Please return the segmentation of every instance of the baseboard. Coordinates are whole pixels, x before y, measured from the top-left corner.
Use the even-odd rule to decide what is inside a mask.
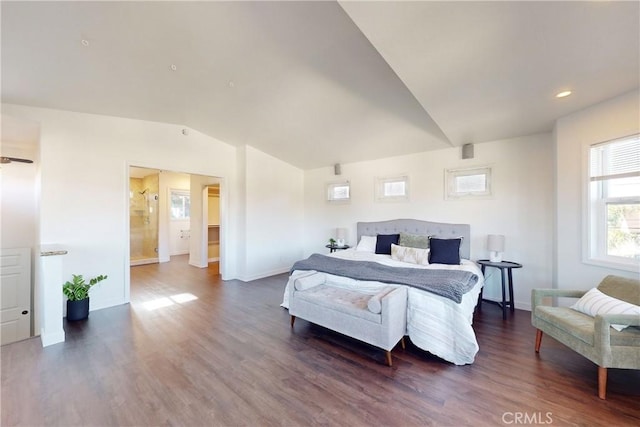
[[[528,303],[516,301],[515,304],[515,308],[518,309],[527,311],[531,311],[531,304],[529,301]]]
[[[65,341],[65,334],[64,330],[56,331],[51,333],[47,333],[41,328],[40,337],[42,342],[42,346],[45,347],[55,344],[60,343]]]
[[[188,250],[186,251],[179,251],[175,253],[171,253],[170,256],[188,255],[189,255],[190,252]]]
[[[515,308],[521,310],[527,311],[531,311],[531,304],[529,303],[519,301],[515,301]],[[499,299],[490,298],[486,298],[487,301],[490,301],[496,303],[501,303],[501,300]]]
[[[251,275],[244,275],[237,278],[242,281],[247,282],[264,278],[289,272],[291,268],[282,268],[264,272]]]
[[[207,268],[208,266],[208,264],[202,265],[197,264],[193,262],[189,261],[189,263],[188,264],[195,267],[200,268]]]
[[[130,262],[130,266],[137,266],[142,265],[160,263],[159,258],[146,258],[148,259],[132,260]]]
[[[91,299],[90,304],[90,312],[104,309],[122,305],[127,304],[127,302],[120,298],[114,298],[104,301],[97,301],[94,305],[94,299]]]
[[[214,258],[210,258],[209,257],[208,262],[219,262],[220,258],[219,257],[215,257]]]

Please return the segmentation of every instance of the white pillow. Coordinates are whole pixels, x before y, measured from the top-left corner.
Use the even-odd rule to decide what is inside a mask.
[[[573,305],[570,308],[593,317],[597,315],[610,314],[630,314],[640,316],[640,306],[635,305],[609,296],[603,293],[596,288],[593,288],[586,293]],[[629,325],[612,324],[611,326],[618,331],[625,329]]]
[[[321,284],[324,284],[326,281],[326,275],[322,273],[312,273],[314,274],[304,275],[295,279],[294,284],[295,289],[299,291],[304,291]]]
[[[416,264],[421,265],[429,265],[429,249],[416,248],[410,247],[406,247],[393,244],[391,246],[391,258],[395,260],[403,262]]]
[[[375,253],[376,246],[377,240],[377,236],[366,236],[362,235],[360,241],[356,247],[356,251],[359,251]]]
[[[371,297],[368,302],[367,306],[370,311],[375,314],[380,314],[382,309],[381,303],[381,299],[385,297],[389,293],[395,289],[391,287],[385,287],[376,294]]]

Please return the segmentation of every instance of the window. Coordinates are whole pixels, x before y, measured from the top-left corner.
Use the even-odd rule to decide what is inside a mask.
[[[375,185],[375,193],[377,201],[408,201],[409,183],[408,176],[395,176],[393,177],[377,177]]]
[[[447,199],[460,199],[472,197],[491,196],[491,167],[481,167],[479,168],[457,169],[450,169],[445,171],[446,177],[445,176],[446,188],[445,194]]]
[[[190,218],[190,194],[188,190],[173,190],[173,188],[170,192],[171,204],[171,220],[185,220]]]
[[[327,190],[327,202],[348,202],[350,199],[350,184],[347,180],[347,182],[331,183],[327,184],[326,188]]]
[[[588,208],[587,261],[614,267],[635,270],[640,263],[640,134],[628,137],[593,145],[589,149]]]

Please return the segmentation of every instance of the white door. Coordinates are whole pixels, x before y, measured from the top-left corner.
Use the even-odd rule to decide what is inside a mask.
[[[0,333],[2,345],[25,339],[30,337],[31,323],[31,267],[30,248],[19,248],[15,249],[2,249],[0,257],[0,306],[1,328]]]

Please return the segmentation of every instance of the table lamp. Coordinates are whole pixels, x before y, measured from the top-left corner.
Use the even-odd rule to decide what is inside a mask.
[[[505,235],[488,235],[487,248],[490,252],[490,262],[502,262],[502,252],[504,252],[505,246]]]
[[[345,241],[347,232],[347,228],[337,228],[336,231],[336,242],[337,246],[345,246]]]

